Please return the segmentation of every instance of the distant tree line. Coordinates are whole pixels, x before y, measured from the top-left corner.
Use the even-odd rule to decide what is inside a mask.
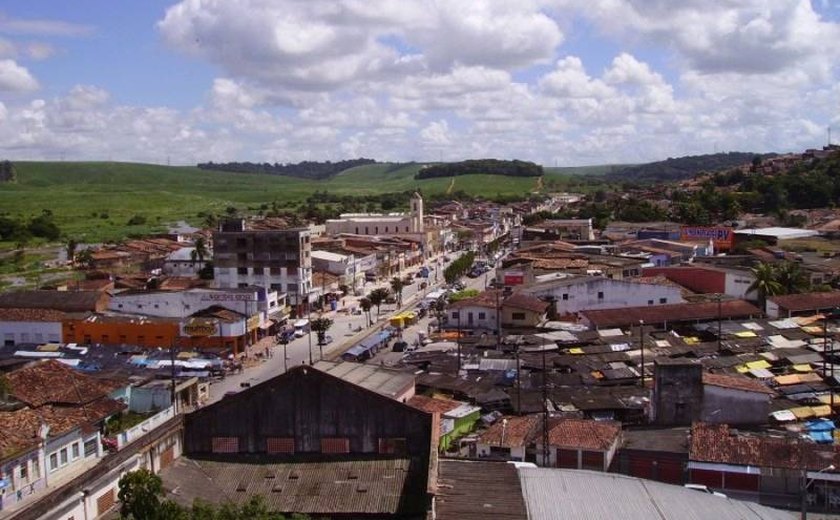
[[[304,161],[296,164],[237,162],[217,163],[211,162],[198,164],[197,167],[201,169],[241,173],[252,173],[288,176],[316,180],[325,179],[335,175],[349,168],[376,163],[374,159],[359,158],[357,159],[332,162]]]
[[[757,155],[753,153],[735,152],[667,158],[666,160],[633,166],[618,167],[604,176],[607,181],[624,182],[629,181],[646,182],[678,181],[692,178],[698,174],[706,172],[712,172],[729,169],[745,164],[751,163],[756,157],[763,158],[772,157],[776,154]]]
[[[14,164],[7,160],[3,160],[5,161],[0,162],[0,182],[14,182],[16,179],[16,170]]]
[[[436,164],[423,168],[415,175],[415,179],[424,179],[476,174],[499,175],[518,177],[538,177],[543,175],[543,167],[532,162],[515,160],[479,159],[481,160],[469,160],[453,163]]]

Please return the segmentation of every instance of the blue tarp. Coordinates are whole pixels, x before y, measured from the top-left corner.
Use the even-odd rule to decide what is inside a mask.
[[[808,435],[814,442],[819,443],[833,443],[833,439],[831,431],[811,431]]]
[[[805,428],[810,432],[823,432],[827,431],[830,432],[836,429],[835,425],[832,420],[826,419],[819,419],[815,420],[812,420],[805,423]]]

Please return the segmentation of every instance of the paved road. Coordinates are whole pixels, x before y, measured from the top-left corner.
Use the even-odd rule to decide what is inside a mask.
[[[318,348],[316,334],[312,333],[300,338],[296,338],[285,347],[287,359],[285,365],[283,358],[284,346],[274,345],[273,338],[264,338],[260,345],[251,347],[251,355],[266,348],[269,356],[264,356],[256,365],[246,369],[240,374],[228,375],[225,379],[211,382],[209,402],[214,402],[220,399],[228,392],[240,391],[243,383],[253,385],[284,372],[284,367],[293,367],[339,354],[355,344],[387,322],[387,318],[393,314],[397,305],[382,305],[378,321],[371,328],[365,328],[365,316],[339,312],[343,308],[358,307],[358,302],[363,296],[347,296],[337,311],[324,312],[324,315],[335,321],[328,334],[335,339],[331,344]],[[427,289],[420,290],[420,279],[403,289],[403,308],[413,306],[420,297],[443,283],[442,264],[442,257],[437,257],[425,263],[432,268]],[[389,287],[387,281],[377,284],[367,283],[361,293],[366,294],[378,286]],[[417,272],[420,266],[404,270],[402,274]],[[377,321],[377,314],[375,306],[371,312],[373,318]],[[471,280],[483,283],[483,277]],[[318,313],[313,311],[312,316],[316,317]]]

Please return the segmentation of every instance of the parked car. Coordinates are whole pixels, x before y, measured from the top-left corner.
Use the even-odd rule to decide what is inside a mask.
[[[319,340],[318,344],[323,346],[331,343],[335,340],[332,336],[328,334],[324,336],[323,341]]]
[[[408,346],[408,343],[404,341],[397,341],[393,344],[392,348],[392,352],[404,352]]]

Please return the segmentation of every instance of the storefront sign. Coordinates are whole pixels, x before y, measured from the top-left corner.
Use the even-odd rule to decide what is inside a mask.
[[[716,250],[727,250],[732,248],[734,239],[733,229],[729,227],[682,227],[680,235],[681,240],[688,241],[694,241],[711,240]]]
[[[183,335],[188,336],[195,337],[214,336],[218,334],[218,328],[216,324],[212,322],[194,322],[183,325]]]
[[[524,283],[524,273],[516,271],[504,272],[503,282],[505,286],[520,285]]]
[[[215,301],[217,302],[221,301],[228,302],[232,301],[253,302],[255,301],[252,294],[224,293],[209,293],[202,296],[201,301]]]

